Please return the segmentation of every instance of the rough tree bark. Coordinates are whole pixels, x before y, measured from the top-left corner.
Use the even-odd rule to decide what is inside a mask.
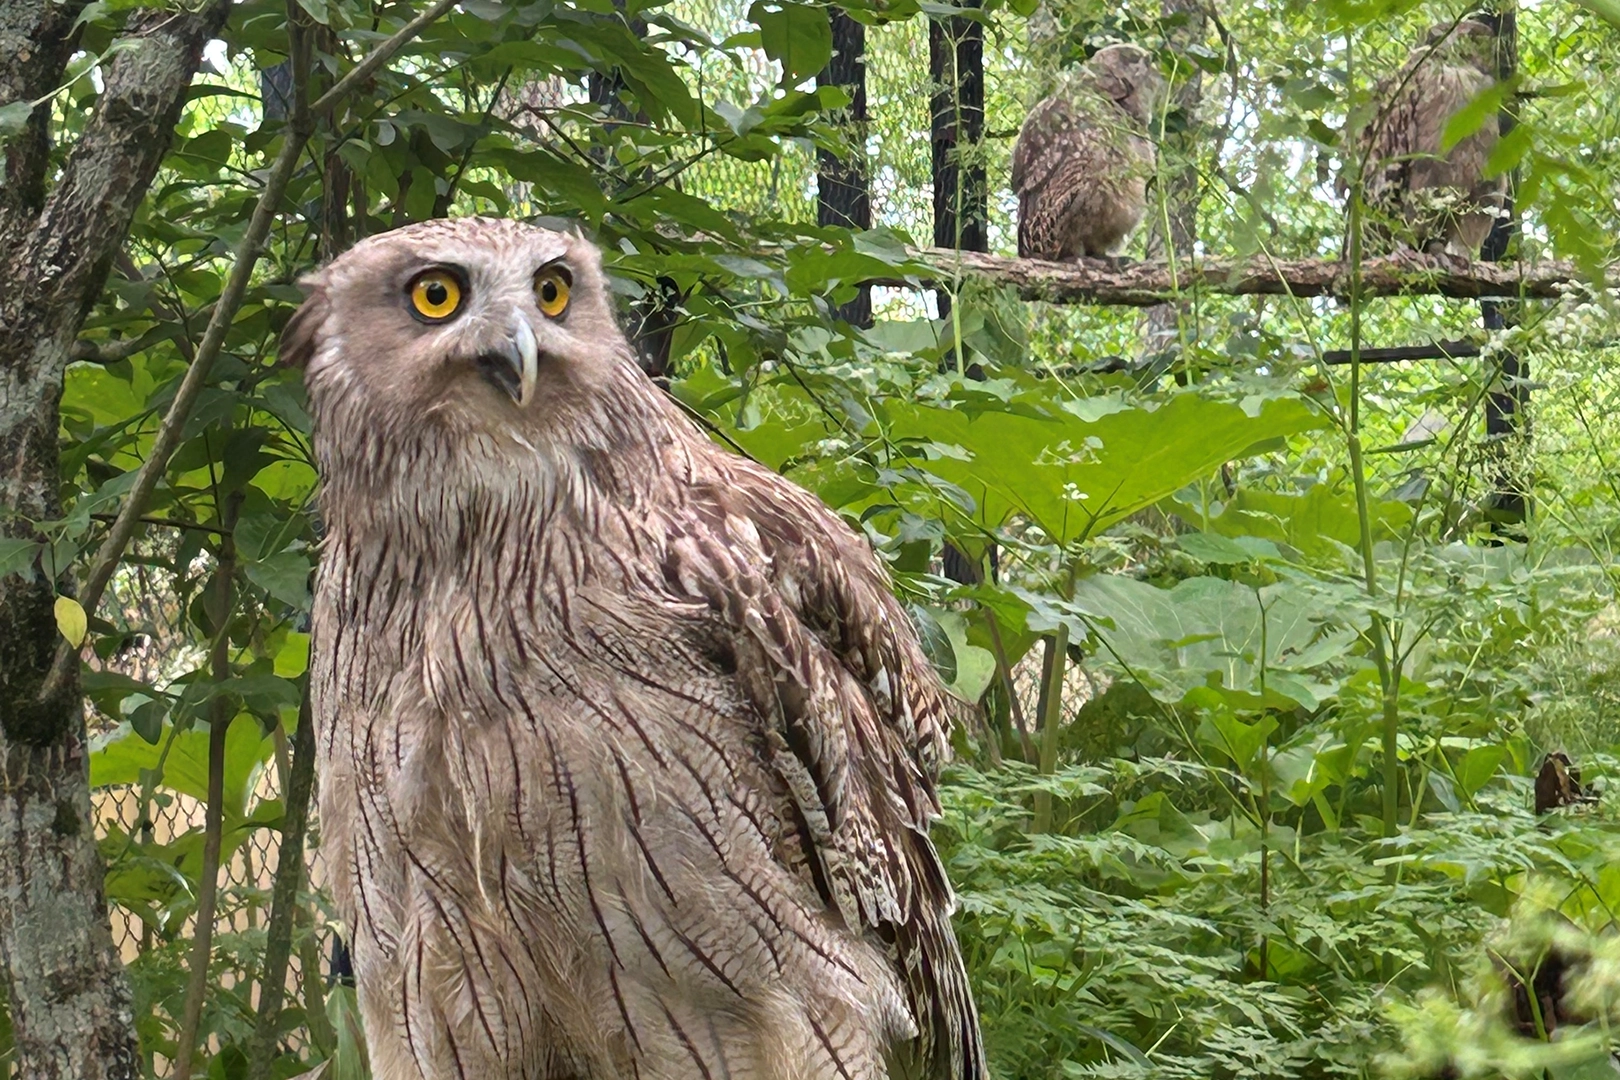
[[[1528,439],[1528,362],[1516,354],[1503,352],[1496,357],[1496,387],[1487,398],[1485,422],[1487,437],[1495,452],[1492,470],[1496,489],[1488,504],[1494,531],[1511,535],[1523,524],[1529,509],[1528,485],[1519,472],[1523,464],[1520,459]],[[1499,82],[1515,78],[1518,58],[1517,6],[1514,0],[1503,0],[1489,17],[1497,32],[1496,65]],[[1516,168],[1511,175],[1505,215],[1496,220],[1482,248],[1481,259],[1497,263],[1511,263],[1510,246],[1519,229],[1514,206],[1519,174]],[[1501,331],[1510,325],[1511,314],[1500,301],[1488,300],[1481,302],[1483,327],[1488,331]],[[1517,124],[1516,106],[1511,95],[1505,100],[1498,119],[1500,135],[1505,138]]]
[[[57,437],[63,377],[79,331],[164,153],[206,41],[220,31],[230,4],[217,0],[194,12],[152,11],[133,14],[124,34],[132,44],[103,69],[103,90],[79,139],[59,162],[54,162],[48,137],[49,107],[42,106],[4,147],[6,182],[0,190],[0,263],[7,286],[0,301],[0,536],[37,539],[34,522],[60,517]],[[128,989],[112,942],[91,815],[83,719],[76,676],[42,699],[39,695],[55,653],[54,597],[63,584],[40,575],[0,579],[0,954],[11,1011],[19,1075],[35,1080],[94,1080],[140,1076]],[[0,4],[0,101],[38,100],[62,83],[65,61],[78,44],[72,28],[84,2],[16,1]]]

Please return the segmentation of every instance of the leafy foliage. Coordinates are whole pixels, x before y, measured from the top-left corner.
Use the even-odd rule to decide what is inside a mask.
[[[1607,803],[1536,817],[1530,793],[1544,750],[1565,746],[1601,784],[1613,773],[1620,660],[1613,545],[1620,530],[1612,298],[1605,293],[1517,311],[1479,363],[1348,369],[1319,364],[1323,347],[1479,336],[1475,308],[1418,296],[1346,309],[1276,298],[1187,297],[1170,350],[1110,375],[1094,361],[1141,350],[1136,313],[1028,305],[983,284],[945,282],[952,315],[939,319],[919,288],[879,290],[877,326],[855,330],[831,314],[864,281],[931,277],[910,252],[927,165],[927,18],[954,13],[985,23],[990,140],[969,149],[1001,191],[1009,133],[1054,67],[1117,35],[1155,47],[1181,80],[1202,72],[1204,104],[1161,117],[1164,132],[1196,131],[1195,160],[1164,159],[1162,174],[1194,169],[1204,250],[1297,255],[1338,252],[1344,229],[1328,166],[1367,116],[1367,92],[1429,24],[1461,14],[1456,5],[1400,0],[1242,5],[1179,53],[1166,46],[1188,19],[1178,5],[852,3],[870,29],[875,139],[853,147],[837,119],[848,95],[812,81],[833,48],[826,6],[790,0],[738,4],[465,2],[425,31],[322,125],[300,162],[222,354],[101,610],[58,605],[61,632],[92,646],[84,688],[101,730],[90,753],[93,783],[136,793],[139,818],[102,823],[108,897],[146,933],[131,968],[147,1070],[196,1052],[220,1078],[246,1072],[265,940],[263,880],[226,897],[241,918],[216,936],[199,1048],[176,1046],[202,865],[200,814],[160,837],[151,820],[206,798],[208,723],[228,722],[222,834],[226,855],[282,827],[286,753],[308,663],[309,576],[319,551],[301,376],[273,362],[303,271],[358,237],[429,216],[488,212],[584,229],[601,243],[629,325],[669,312],[670,391],[721,438],[809,487],[867,535],[889,564],[947,681],[984,706],[945,782],[941,829],[996,1077],[1590,1075],[1606,1058],[1615,980],[1616,840]],[[38,523],[47,542],[0,541],[0,573],[80,574],[142,462],[212,311],[286,128],[286,5],[239,2],[88,328],[62,400],[63,520]],[[1517,257],[1567,254],[1598,270],[1620,234],[1613,33],[1570,7],[1520,11],[1518,125],[1495,164],[1519,172]],[[294,932],[303,978],[276,1026],[276,1076],[331,1060],[328,1077],[365,1075],[352,990],[311,971],[332,935],[317,876]],[[306,1],[317,93],[412,14],[411,5]],[[816,150],[869,155],[884,227],[860,233],[812,224]],[[74,79],[43,107],[64,135],[81,125],[128,4],[88,6]],[[1535,442],[1479,436],[1497,357],[1510,350],[1536,367]],[[1556,954],[1582,956],[1558,1042],[1546,1021],[1513,1023],[1515,994]],[[1532,519],[1506,529],[1495,492],[1509,476],[1531,491]],[[938,572],[947,543],[989,574],[965,584]],[[1063,694],[1049,711],[1030,692],[1043,652]],[[1008,245],[1011,206],[993,195],[991,239]],[[27,119],[15,102],[0,108],[0,138]],[[1034,831],[1037,797],[1055,807],[1050,830]]]

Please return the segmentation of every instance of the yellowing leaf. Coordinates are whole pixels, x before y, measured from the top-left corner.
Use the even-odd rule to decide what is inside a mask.
[[[87,617],[83,608],[75,599],[64,596],[58,596],[54,605],[55,619],[60,632],[70,645],[76,648],[82,644],[87,632]]]

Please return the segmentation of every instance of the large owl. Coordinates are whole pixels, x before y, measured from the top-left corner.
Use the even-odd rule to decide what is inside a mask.
[[[806,491],[710,442],[640,371],[617,325],[597,249],[581,238],[497,219],[427,222],[363,241],[306,282],[310,294],[282,338],[287,361],[306,365],[326,536],[316,587],[312,695],[318,734],[322,824],[338,910],[352,930],[355,975],[375,1075],[381,1080],[876,1080],[886,1075],[975,1080],[986,1075],[975,1009],[950,921],[953,895],[928,832],[952,706],[872,550]]]
[[[1145,212],[1147,183],[1155,168],[1155,148],[1147,136],[1148,123],[1164,101],[1166,84],[1153,55],[1136,45],[1116,44],[1101,49],[1075,71],[1066,74],[1055,92],[1034,106],[1021,128],[1012,158],[1012,185],[1018,200],[1018,247],[1020,257],[1059,260],[1114,254],[1140,222]]]
[[[1369,252],[1384,253],[1403,249],[1476,257],[1497,215],[1506,204],[1507,176],[1486,176],[1486,165],[1499,137],[1497,112],[1488,112],[1479,128],[1446,150],[1442,141],[1449,120],[1494,83],[1494,32],[1489,25],[1474,18],[1431,28],[1424,45],[1414,50],[1401,69],[1380,82],[1374,93],[1379,111],[1361,133],[1356,151],[1364,167],[1364,194],[1370,215],[1367,232]]]

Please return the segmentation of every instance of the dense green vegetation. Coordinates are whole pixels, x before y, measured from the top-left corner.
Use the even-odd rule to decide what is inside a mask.
[[[987,140],[966,152],[989,174],[991,248],[1011,253],[1008,151],[1024,110],[1061,66],[1112,39],[1143,43],[1202,94],[1161,116],[1160,223],[1177,176],[1191,176],[1199,254],[1335,257],[1347,233],[1333,181],[1377,79],[1398,67],[1426,27],[1464,13],[1448,0],[1329,0],[1216,5],[1197,23],[1177,4],[989,0],[973,10],[902,0],[847,5],[868,28],[872,161],[876,229],[861,233],[815,225],[815,148],[852,152],[840,90],[813,83],[829,55],[828,8],[792,0],[462,2],[337,107],[298,158],[255,275],[106,599],[87,617],[71,599],[190,365],[289,127],[260,101],[263,73],[288,57],[287,7],[245,0],[197,80],[176,139],[91,318],[61,403],[63,519],[33,523],[44,540],[0,539],[0,572],[60,580],[63,633],[88,637],[87,690],[107,891],[128,953],[146,1068],[161,1076],[190,1053],[209,1077],[246,1076],[268,932],[269,885],[307,659],[308,576],[318,555],[302,377],[273,361],[302,273],[356,237],[435,215],[485,213],[576,225],[601,243],[628,314],[653,293],[676,297],[669,389],[722,438],[821,495],[882,551],[945,677],[984,708],[958,736],[937,837],[947,853],[995,1077],[1606,1076],[1619,974],[1620,845],[1612,796],[1537,816],[1532,791],[1547,751],[1563,748],[1600,791],[1620,764],[1620,471],[1615,296],[1601,286],[1620,220],[1620,36],[1584,8],[1546,0],[1518,10],[1518,76],[1472,116],[1509,104],[1520,121],[1493,164],[1517,177],[1518,260],[1572,259],[1593,283],[1560,300],[1507,305],[1511,328],[1486,334],[1468,300],[1184,296],[1169,339],[1145,357],[1138,310],[1030,303],[979,278],[947,283],[949,318],[922,287],[878,289],[876,326],[857,331],[830,314],[865,279],[924,281],[935,274],[907,251],[931,238],[927,19],[965,13],[986,28]],[[316,975],[335,929],[317,869],[293,926],[294,989],[275,1018],[274,1075],[292,1076],[330,1057],[326,1080],[363,1076],[351,992]],[[413,5],[299,0],[313,45],[312,98],[415,12]],[[220,811],[226,879],[206,982],[188,982],[204,868],[208,725],[231,724]],[[90,5],[69,82],[48,103],[55,143],[68,146],[98,94],[128,3]],[[1483,357],[1401,364],[1325,365],[1322,351],[1473,337]],[[1520,436],[1484,438],[1489,395],[1525,390],[1530,401]],[[988,567],[993,579],[962,585],[939,572],[946,542]],[[1494,358],[1511,351],[1536,382],[1504,387]],[[1566,996],[1514,993],[1567,964]],[[1527,519],[1505,512],[1497,492],[1514,483],[1530,495]],[[196,1038],[179,1046],[187,996],[202,1002]],[[1145,362],[1109,375],[1093,363],[1116,354]],[[0,135],[29,115],[0,104]]]

